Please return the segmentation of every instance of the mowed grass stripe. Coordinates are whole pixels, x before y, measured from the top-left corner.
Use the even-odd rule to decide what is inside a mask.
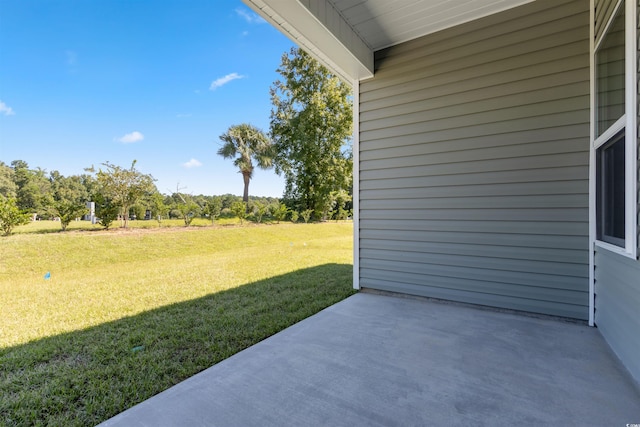
[[[169,304],[187,300],[299,269],[327,263],[352,263],[351,223],[332,224],[288,224],[254,227],[191,229],[174,229],[167,231],[152,231],[110,232],[98,234],[69,233],[12,236],[8,239],[0,239],[0,258],[4,267],[0,277],[0,291],[5,309],[0,320],[0,347],[18,344],[54,334],[80,329]],[[50,272],[52,278],[44,280],[45,272]]]
[[[351,294],[352,228],[350,223],[326,224],[286,224],[254,227],[186,229],[163,231],[89,233],[23,234],[0,240],[2,315],[0,319],[0,425],[89,425],[96,424]],[[52,272],[50,281],[42,278],[46,271]]]

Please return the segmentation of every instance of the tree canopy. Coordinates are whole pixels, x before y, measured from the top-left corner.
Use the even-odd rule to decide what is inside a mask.
[[[108,204],[119,208],[124,221],[124,227],[127,227],[129,213],[129,209],[139,200],[144,196],[148,196],[157,191],[155,186],[153,177],[148,174],[144,174],[135,169],[136,160],[134,160],[130,168],[126,169],[108,162],[103,163],[105,170],[99,169],[96,175],[101,194]]]
[[[90,198],[89,194],[82,177],[76,175],[65,177],[57,171],[53,171],[50,175],[50,179],[52,190],[53,201],[50,204],[51,212],[60,219],[61,227],[64,231],[71,221],[87,213],[86,203]]]
[[[6,197],[15,198],[17,189],[17,185],[15,183],[15,174],[13,169],[4,163],[5,162],[0,161],[0,195],[4,195]]]
[[[253,176],[254,166],[253,161],[255,160],[256,165],[264,170],[272,167],[272,157],[273,159],[272,145],[267,135],[257,128],[249,124],[244,123],[239,125],[234,125],[229,128],[226,133],[219,136],[220,140],[224,143],[217,153],[226,159],[231,158],[235,158],[234,163],[238,168],[243,177],[244,186],[243,197],[243,202],[248,203],[249,197],[249,183]]]
[[[316,218],[325,218],[335,202],[331,196],[341,190],[350,191],[352,187],[352,158],[351,143],[353,112],[350,88],[326,68],[299,48],[292,48],[290,52],[283,54],[281,65],[277,71],[282,78],[274,82],[270,90],[272,103],[270,131],[275,151],[274,162],[276,173],[285,175],[285,190],[284,197],[297,211],[312,210]]]
[[[47,179],[45,170],[38,168],[34,170],[29,168],[28,164],[24,161],[20,160],[16,160],[10,163],[13,169],[14,181],[16,187],[16,198],[18,209],[31,213],[35,213],[39,215],[44,215],[48,213],[47,210],[51,200],[51,182]]]

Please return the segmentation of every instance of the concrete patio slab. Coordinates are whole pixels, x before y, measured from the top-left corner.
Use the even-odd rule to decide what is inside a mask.
[[[411,298],[359,293],[251,347],[105,422],[101,426],[372,426],[490,426],[539,425],[624,426],[628,423],[640,423],[640,393],[635,383],[609,349],[597,329],[578,324]]]

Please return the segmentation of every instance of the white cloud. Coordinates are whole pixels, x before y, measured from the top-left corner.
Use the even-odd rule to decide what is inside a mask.
[[[141,132],[135,131],[134,131],[116,139],[118,141],[125,144],[129,143],[133,143],[144,140],[144,136]]]
[[[235,9],[236,14],[242,18],[247,22],[251,24],[262,24],[267,22],[263,19],[263,18],[258,15],[254,13],[241,8],[236,8],[238,9]]]
[[[7,116],[13,115],[15,114],[12,108],[5,104],[4,102],[0,101],[0,114],[3,114]]]
[[[234,80],[239,79],[245,78],[245,76],[239,74],[234,72],[235,73],[228,74],[213,81],[211,84],[209,89],[213,91],[214,90]]]
[[[183,163],[182,166],[188,169],[202,166],[202,163],[196,159],[195,158],[191,158],[188,162]]]

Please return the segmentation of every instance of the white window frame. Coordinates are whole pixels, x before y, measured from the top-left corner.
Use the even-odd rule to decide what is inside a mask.
[[[590,160],[591,167],[590,204],[591,240],[594,245],[633,259],[637,258],[636,206],[637,182],[636,173],[637,117],[636,93],[638,88],[637,73],[637,25],[636,0],[618,0],[615,9],[605,27],[599,40],[594,41],[593,27],[591,33],[591,124],[592,146]],[[597,219],[596,192],[596,153],[599,148],[623,129],[625,130],[625,242],[624,247],[614,245],[597,239],[596,229]],[[595,70],[595,54],[621,7],[625,7],[625,113],[601,135],[597,137],[595,128],[597,117]],[[595,1],[591,0],[591,10],[593,15]]]
[[[359,126],[359,110],[360,102],[359,95],[360,91],[359,84],[359,80],[355,79],[352,83],[353,103],[353,135],[352,139],[353,167],[352,179],[353,185],[352,191],[353,219],[353,281],[352,288],[358,290],[360,289],[359,263],[360,259],[360,203],[359,196],[360,192],[359,187],[360,182],[359,173],[360,156],[359,139],[359,135],[360,131]]]

